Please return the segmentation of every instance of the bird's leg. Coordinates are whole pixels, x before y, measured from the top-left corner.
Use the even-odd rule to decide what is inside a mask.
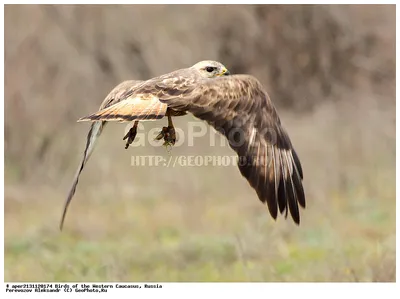
[[[132,142],[133,142],[136,136],[137,132],[137,128],[139,121],[135,121],[133,126],[132,127],[124,137],[123,140],[127,139],[126,146],[125,144],[125,149],[127,149]]]
[[[167,109],[168,125],[168,127],[163,127],[161,131],[157,136],[155,139],[158,140],[164,139],[164,146],[170,146],[175,144],[176,140],[176,135],[174,127],[172,121],[172,117]]]
[[[168,145],[170,144],[174,145],[176,141],[176,135],[174,125],[173,127],[172,117],[169,112],[168,114],[168,122],[167,133],[165,137],[164,135],[164,141],[165,141],[164,145]]]

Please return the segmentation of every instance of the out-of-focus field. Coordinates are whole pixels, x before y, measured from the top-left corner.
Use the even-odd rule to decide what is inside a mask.
[[[5,281],[395,281],[395,120],[395,10],[393,6],[334,6],[192,7],[112,6],[6,6],[5,11],[5,241]],[[124,150],[124,124],[112,124],[107,127],[82,175],[62,233],[58,226],[65,197],[81,157],[89,124],[75,122],[78,118],[94,111],[111,88],[124,79],[144,79],[193,64],[202,59],[218,59],[234,72],[255,74],[268,89],[303,164],[307,208],[301,211],[301,226],[281,216],[274,221],[236,167],[148,167],[131,165],[131,156],[142,155],[183,156],[190,155],[234,155],[227,146],[210,146],[209,135],[196,139],[193,147],[184,144],[168,152],[162,147],[138,147]],[[187,134],[192,115],[176,119],[175,125]],[[165,120],[145,124],[146,130],[165,125]],[[246,30],[238,28],[232,20],[240,19]],[[265,45],[260,40],[260,33],[265,34]],[[227,42],[230,51],[221,50]]]

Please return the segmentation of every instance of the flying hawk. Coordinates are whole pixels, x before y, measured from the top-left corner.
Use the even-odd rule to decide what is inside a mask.
[[[227,138],[232,149],[237,153],[239,170],[256,192],[260,200],[267,205],[271,216],[276,220],[278,211],[287,217],[289,211],[295,223],[300,224],[299,205],[305,209],[305,196],[302,183],[303,175],[301,164],[287,133],[282,126],[276,110],[267,93],[261,84],[255,77],[248,75],[231,75],[225,66],[216,61],[202,61],[189,68],[179,70],[144,81],[126,81],[115,87],[105,99],[97,112],[77,120],[93,122],[88,134],[83,159],[74,179],[73,184],[66,200],[60,226],[61,230],[67,210],[76,189],[80,174],[92,152],[96,141],[108,121],[129,122],[134,121],[133,126],[123,139],[127,139],[125,149],[135,139],[138,121],[156,120],[167,117],[168,125],[162,129],[157,139],[164,139],[164,145],[174,145],[176,138],[172,117],[184,115],[188,112],[212,126]]]

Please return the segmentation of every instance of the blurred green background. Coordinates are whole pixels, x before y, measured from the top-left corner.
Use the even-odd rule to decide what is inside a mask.
[[[395,281],[395,5],[339,5],[159,6],[89,6],[5,5],[5,281]],[[129,79],[145,79],[191,65],[203,59],[220,60],[233,73],[248,73],[257,77],[268,90],[303,164],[307,209],[301,211],[302,222],[299,227],[280,216],[275,222],[236,167],[133,167],[130,163],[132,155],[169,155],[164,148],[147,146],[124,150],[123,136],[125,125],[113,123],[107,127],[82,175],[62,233],[58,228],[63,204],[83,151],[89,124],[75,122],[79,118],[95,111],[109,91],[119,82]],[[196,140],[194,148],[184,145],[172,149],[170,155],[234,155],[228,147],[210,146],[208,135]],[[187,122],[195,119],[189,115],[176,120],[176,126],[187,132]],[[144,124],[146,129],[165,126],[165,120]]]

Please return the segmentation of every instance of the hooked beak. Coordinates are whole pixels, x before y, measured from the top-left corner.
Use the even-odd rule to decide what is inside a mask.
[[[230,75],[230,73],[225,67],[220,74],[220,76],[225,76]]]

